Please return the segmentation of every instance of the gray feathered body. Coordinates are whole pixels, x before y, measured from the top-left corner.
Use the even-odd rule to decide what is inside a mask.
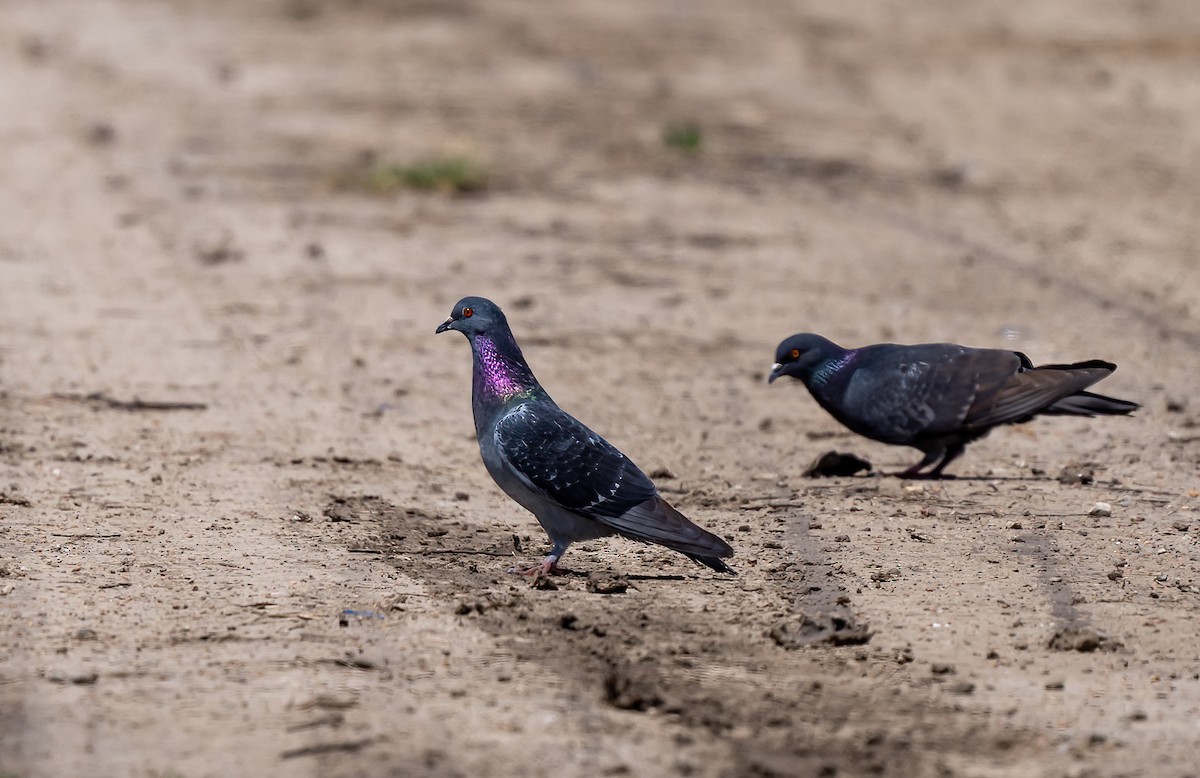
[[[931,474],[936,475],[970,443],[999,425],[1026,422],[1038,415],[1124,415],[1140,407],[1135,403],[1083,391],[1112,373],[1116,365],[1098,360],[1062,365],[1034,366],[1025,354],[1006,350],[969,348],[947,343],[912,345],[881,344],[847,351],[818,336],[804,335],[793,338],[794,344],[807,346],[807,360],[803,369],[789,373],[802,380],[818,403],[844,425],[856,433],[882,442],[915,447],[927,454],[925,460],[903,474],[914,476],[919,469],[940,460]],[[786,358],[785,340],[779,352]]]
[[[734,553],[725,541],[696,525],[661,499],[652,481],[619,450],[557,406],[536,380],[506,324],[487,333],[470,336],[474,359],[472,403],[478,443],[487,471],[506,494],[534,514],[553,542],[551,559],[557,561],[571,543],[618,534],[631,539],[663,545],[719,572],[733,572],[720,558]]]

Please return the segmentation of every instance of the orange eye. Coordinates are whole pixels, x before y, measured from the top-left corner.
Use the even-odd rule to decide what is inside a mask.
[[[797,359],[800,355],[800,351],[797,349],[793,349],[791,353],[791,355],[793,359]]]
[[[470,318],[473,314],[473,309],[470,307],[465,307],[462,311],[462,318]]]

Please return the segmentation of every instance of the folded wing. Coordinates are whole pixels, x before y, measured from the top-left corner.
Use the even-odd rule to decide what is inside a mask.
[[[506,464],[517,477],[531,489],[567,510],[600,521],[632,539],[657,543],[698,559],[732,555],[732,550],[723,540],[697,526],[661,499],[649,478],[632,462],[608,442],[556,406],[548,404],[536,407],[521,406],[502,418],[495,427],[496,443]]]

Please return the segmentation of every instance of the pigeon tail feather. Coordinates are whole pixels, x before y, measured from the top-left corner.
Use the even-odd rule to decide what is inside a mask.
[[[981,429],[1007,423],[1019,423],[1080,392],[1085,388],[1101,380],[1111,372],[1111,365],[1097,360],[1076,365],[1051,367],[1039,367],[1032,370],[1022,370],[1005,383],[991,392],[978,398],[969,410],[964,420],[964,426],[970,429]]]
[[[1126,415],[1142,407],[1137,403],[1123,400],[1089,392],[1081,391],[1055,403],[1041,413],[1048,415],[1067,415],[1086,416],[1090,417],[1096,415]]]
[[[632,539],[661,545],[684,554],[703,564],[720,570],[709,560],[733,555],[733,548],[718,536],[701,528],[671,506],[659,496],[655,496],[616,516],[592,516],[597,520],[611,527],[621,534]]]

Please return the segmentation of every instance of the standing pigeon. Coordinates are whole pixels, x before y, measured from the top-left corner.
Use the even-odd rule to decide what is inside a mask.
[[[987,434],[996,425],[1027,422],[1037,415],[1127,415],[1140,405],[1083,391],[1115,371],[1115,364],[1094,360],[1066,365],[1034,366],[1026,355],[1013,351],[969,348],[953,344],[896,345],[882,344],[847,350],[816,334],[804,333],[787,338],[778,347],[769,382],[786,375],[801,380],[822,407],[853,432],[885,443],[915,447],[926,454],[922,461],[897,475],[907,478],[940,478],[945,467],[963,453],[965,445]],[[936,467],[923,475],[920,470],[935,463]]]
[[[527,574],[551,574],[571,543],[617,534],[639,541],[661,544],[719,572],[733,572],[720,558],[733,555],[733,549],[719,537],[700,528],[665,502],[647,476],[617,449],[560,408],[543,389],[528,366],[500,308],[485,298],[467,296],[456,304],[449,319],[437,327],[437,334],[450,329],[461,331],[470,341],[473,354],[473,382],[472,403],[477,436],[484,464],[496,483],[515,501],[534,514],[549,536],[553,547],[543,563],[523,572]]]

